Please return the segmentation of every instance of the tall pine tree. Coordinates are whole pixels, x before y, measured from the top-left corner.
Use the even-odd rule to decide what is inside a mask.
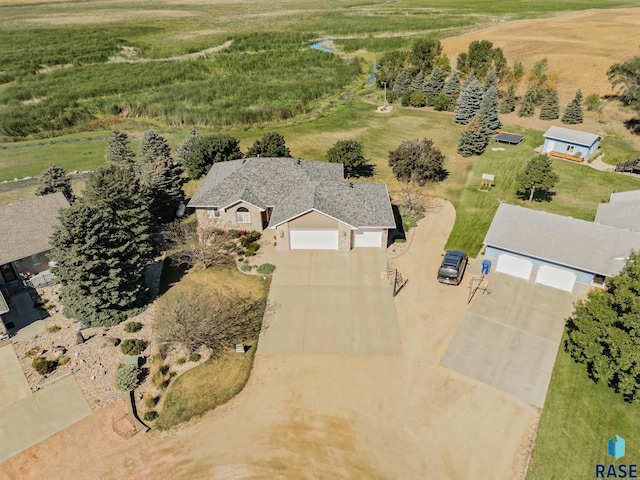
[[[479,110],[483,94],[482,89],[475,75],[471,74],[466,81],[458,99],[456,108],[454,112],[454,119],[455,123],[461,124],[465,125],[471,121],[475,116]]]
[[[429,77],[425,83],[423,91],[427,97],[431,99],[440,93],[444,87],[445,82],[444,77],[442,70],[438,67],[434,67]],[[432,101],[429,102],[432,103]]]
[[[414,91],[418,91],[422,92],[424,89],[424,75],[422,70],[420,70],[414,77],[411,83],[410,88]]]
[[[140,256],[135,246],[135,234],[115,222],[108,211],[79,202],[70,208],[62,210],[60,214],[60,224],[56,227],[52,236],[52,246],[51,259],[55,261],[54,273],[61,283],[60,295],[66,316],[79,320],[88,321],[95,326],[109,326],[118,323],[126,312],[141,305],[145,299],[146,291],[144,280],[145,261]]]
[[[542,105],[540,113],[539,118],[543,120],[554,120],[559,118],[559,113],[560,109],[559,104],[558,94],[557,90],[553,89],[547,93]]]
[[[477,117],[471,120],[466,126],[460,136],[457,151],[462,157],[469,157],[473,155],[481,155],[488,146],[488,139],[483,126]]]
[[[135,155],[130,145],[130,141],[127,133],[119,130],[115,129],[107,140],[105,159],[109,162],[121,164],[129,164],[133,162]]]
[[[490,68],[487,73],[487,75],[485,79],[484,87],[485,91],[489,89],[491,87],[495,87],[497,90],[497,78],[496,73],[494,68]]]
[[[185,177],[182,177],[183,169],[179,163],[170,158],[164,157],[160,157],[152,162],[140,165],[139,172],[139,177],[143,195],[145,197],[151,213],[154,218],[160,221],[167,221],[173,218],[174,213],[180,202],[184,197],[184,193],[182,187],[185,181]]]
[[[62,192],[69,202],[73,202],[75,198],[73,194],[70,178],[66,176],[65,170],[51,163],[48,168],[43,171],[39,177],[39,184],[35,191],[36,197],[58,192]]]
[[[520,103],[518,113],[518,117],[532,117],[535,112],[537,93],[534,88],[528,88]]]
[[[501,124],[498,113],[498,93],[495,86],[490,86],[485,92],[482,99],[480,111],[478,113],[478,118],[484,128],[487,135],[492,134],[501,126]]]
[[[583,99],[582,94],[579,89],[578,91],[567,107],[563,116],[562,117],[561,122],[567,124],[579,124],[583,122],[583,112],[582,103]]]
[[[442,93],[451,97],[455,99],[460,94],[461,88],[461,84],[460,79],[458,73],[454,70],[449,77],[442,91]]]
[[[140,146],[138,161],[144,163],[150,163],[161,157],[167,158],[171,158],[171,151],[167,141],[162,135],[152,130],[144,131]]]
[[[508,89],[506,94],[502,100],[499,105],[499,113],[504,114],[508,114],[514,111],[516,106],[515,97],[515,85],[511,84]]]
[[[112,223],[133,235],[135,247],[139,257],[143,262],[152,259],[156,252],[156,245],[154,239],[156,232],[156,224],[150,212],[150,207],[141,187],[138,175],[134,168],[129,166],[109,165],[95,170],[89,175],[83,195],[83,200],[86,204],[100,209],[110,215]]]
[[[199,134],[196,129],[192,128],[181,144],[177,148],[177,161],[182,165],[184,165],[184,161],[192,147],[201,136]]]
[[[411,77],[407,69],[402,69],[402,70],[396,79],[392,89],[393,94],[396,99],[401,97],[404,92],[410,87],[411,83]]]

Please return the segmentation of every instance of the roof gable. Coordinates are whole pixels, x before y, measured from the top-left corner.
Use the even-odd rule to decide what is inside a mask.
[[[544,137],[563,141],[579,145],[590,147],[602,138],[598,135],[557,126],[552,126],[544,133]]]
[[[43,196],[30,200],[0,207],[0,264],[4,264],[49,250],[53,247],[48,243],[54,228],[58,223],[58,214],[60,209],[69,207],[69,203],[61,192]]]
[[[485,244],[590,272],[613,276],[622,268],[630,251],[640,249],[640,233],[634,232],[586,221],[502,203],[499,207],[484,240]]]

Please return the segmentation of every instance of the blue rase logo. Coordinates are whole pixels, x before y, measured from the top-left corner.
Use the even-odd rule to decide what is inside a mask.
[[[621,436],[616,435],[615,437],[608,440],[608,455],[613,457],[617,460],[625,455],[625,441]]]

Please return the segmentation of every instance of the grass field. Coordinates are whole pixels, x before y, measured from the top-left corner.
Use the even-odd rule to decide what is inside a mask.
[[[624,402],[620,396],[603,384],[596,384],[587,377],[584,365],[576,364],[561,346],[556,362],[544,408],[527,480],[538,480],[595,478],[595,464],[637,463],[640,456],[640,444],[637,440],[640,427],[640,410],[637,406]],[[627,440],[625,457],[617,461],[607,455],[607,440],[618,434]]]

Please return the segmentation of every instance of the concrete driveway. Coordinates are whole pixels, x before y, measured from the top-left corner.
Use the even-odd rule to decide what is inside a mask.
[[[269,297],[272,313],[267,319],[267,326],[260,339],[258,353],[267,354],[329,354],[352,355],[399,355],[400,345],[395,306],[389,281],[384,275],[387,268],[386,251],[373,248],[360,248],[347,253],[332,251],[304,251],[274,252],[273,261],[277,267],[273,277]]]
[[[572,294],[500,273],[492,273],[487,277],[490,283],[486,294],[477,293],[474,302],[441,362],[445,366],[524,400],[537,407],[543,407],[551,375],[562,336],[566,319],[572,311],[572,305],[580,293],[584,293],[586,289],[575,288]]]
[[[66,377],[34,393],[30,390],[12,346],[8,344],[0,348],[0,463],[89,415],[91,410],[73,376]]]

